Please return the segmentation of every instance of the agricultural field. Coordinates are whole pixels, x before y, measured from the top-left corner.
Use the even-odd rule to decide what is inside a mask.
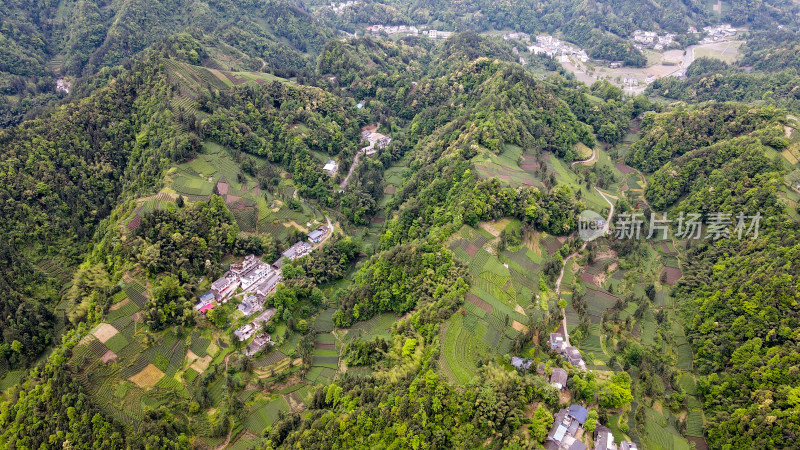
[[[527,331],[529,323],[542,317],[547,303],[547,292],[540,292],[539,268],[543,262],[543,251],[536,240],[530,238],[522,245],[504,250],[501,254],[492,253],[497,240],[495,234],[518,227],[519,223],[508,219],[490,223],[484,223],[477,229],[465,225],[450,243],[449,248],[454,251],[457,259],[469,267],[473,282],[463,307],[442,328],[440,338],[442,349],[440,360],[443,371],[452,382],[465,383],[475,377],[478,361],[510,353],[511,341],[521,333]]]
[[[688,450],[692,448],[688,441],[682,437],[673,424],[674,417],[670,417],[669,413],[662,414],[654,409],[646,408],[646,415],[644,442],[648,448],[682,450]]]
[[[287,83],[290,81],[270,74],[255,72],[233,72],[196,66],[170,59],[164,59],[163,61],[168,70],[169,76],[181,88],[181,96],[187,104],[181,105],[196,112],[196,105],[194,101],[198,98],[203,89],[208,87],[219,90],[227,90],[234,86],[248,83],[263,84],[276,81]]]
[[[525,153],[520,147],[512,145],[506,145],[501,153],[495,155],[487,150],[472,159],[477,172],[481,178],[487,178],[496,177],[507,182],[511,187],[524,186],[535,186],[543,189],[542,178],[545,174],[553,173],[557,181],[562,184],[568,184],[574,189],[580,188],[579,177],[569,165],[554,155],[546,152],[542,158],[537,158],[533,155]],[[594,189],[588,190],[583,188],[582,200],[588,208],[598,211],[608,207],[607,203]],[[597,164],[608,166],[618,180],[622,175],[612,163],[606,152],[601,149],[597,149],[598,155]],[[578,145],[576,149],[576,153],[587,158],[591,156],[591,149]],[[611,185],[611,191],[616,190],[616,185]]]
[[[232,213],[241,231],[253,233],[267,233],[278,239],[286,239],[291,226],[304,231],[325,223],[324,214],[303,200],[299,201],[300,209],[294,210],[289,207],[294,192],[294,186],[290,179],[281,179],[277,186],[264,189],[256,179],[244,173],[225,148],[212,142],[204,142],[201,153],[191,161],[175,166],[168,172],[165,188],[157,195],[137,200],[135,208],[123,222],[128,231],[133,230],[139,225],[144,214],[153,210],[173,207],[178,196],[183,196],[185,200],[190,202],[205,201],[215,192],[221,196]]]

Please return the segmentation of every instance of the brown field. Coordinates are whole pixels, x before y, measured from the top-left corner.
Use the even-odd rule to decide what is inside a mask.
[[[595,280],[595,276],[592,274],[587,272],[583,272],[585,273],[582,273],[580,278],[583,283],[592,285],[596,286],[600,286],[599,285]]]
[[[201,358],[189,350],[186,357],[190,364],[190,367],[196,371],[201,374],[206,370],[207,370],[209,365],[212,360],[212,356],[206,356]]]
[[[682,277],[682,273],[680,269],[671,267],[665,267],[664,271],[666,274],[666,279],[665,283],[669,285],[673,285]]]
[[[95,335],[100,342],[105,343],[111,338],[118,333],[118,330],[110,324],[102,323],[104,324],[99,325],[93,334]]]
[[[466,299],[475,305],[487,312],[487,313],[491,313],[493,309],[492,306],[472,293],[468,293],[466,296]]]
[[[479,247],[478,247],[474,244],[470,242],[465,246],[465,250],[470,257],[474,258],[480,249]]]
[[[128,304],[131,301],[127,298],[126,298],[121,301],[114,304],[109,308],[109,311],[115,311]]]
[[[113,351],[109,350],[101,357],[101,361],[106,364],[118,358],[117,357],[117,356]]]
[[[615,167],[624,175],[635,171],[636,170],[622,163],[615,163]]]
[[[514,320],[512,324],[512,326],[514,329],[523,333],[527,333],[528,329],[528,327],[515,320]]]
[[[154,386],[165,374],[153,364],[150,364],[139,373],[129,378],[129,380],[141,388],[149,388]]]

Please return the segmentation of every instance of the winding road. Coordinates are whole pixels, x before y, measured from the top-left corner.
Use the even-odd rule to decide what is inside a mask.
[[[597,160],[598,153],[596,148],[593,148],[592,151],[593,152],[591,157],[587,159],[578,161],[575,161],[571,163],[571,167],[573,167],[577,164],[589,164]]]
[[[568,262],[586,248],[588,241],[583,243],[580,249],[567,256],[564,260],[559,276],[556,282],[556,298],[560,300],[560,289],[563,278]],[[610,223],[614,213],[615,205],[608,199],[610,197],[616,200],[618,198],[610,195],[607,196],[595,186],[595,189],[611,207],[605,224],[603,230],[604,234],[608,234],[610,230]],[[570,346],[566,317],[566,313],[564,308],[561,309],[562,317],[562,324],[565,346]]]

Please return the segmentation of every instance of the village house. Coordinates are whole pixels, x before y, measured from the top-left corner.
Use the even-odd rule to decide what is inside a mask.
[[[328,229],[326,226],[321,226],[316,229],[312,231],[308,234],[308,239],[313,243],[317,243],[321,242],[324,237],[327,233]]]
[[[245,257],[243,261],[239,263],[235,263],[231,264],[229,269],[232,274],[236,276],[241,277],[250,271],[258,265],[260,261],[256,256],[252,254]]]
[[[307,242],[303,241],[299,241],[293,245],[282,253],[283,257],[293,261],[297,259],[310,253],[314,248]]]
[[[431,39],[447,39],[454,33],[449,31],[442,31],[433,29],[431,30],[426,30],[421,33]]]
[[[574,366],[585,371],[586,365],[582,357],[580,352],[577,348],[573,346],[569,346],[564,349],[563,354],[567,361]]]
[[[622,441],[620,445],[620,450],[638,450],[637,446],[635,443],[628,441]]]
[[[529,370],[534,362],[528,359],[524,359],[520,357],[514,356],[511,359],[511,365],[518,369],[525,370]]]
[[[557,368],[553,368],[550,378],[550,384],[560,390],[562,390],[566,388],[568,377],[568,373],[564,369],[556,367]]]
[[[234,334],[239,341],[245,341],[251,337],[257,331],[257,327],[255,327],[251,324],[247,324],[234,331]]]
[[[277,286],[282,280],[282,275],[277,268],[273,265],[274,270],[255,288],[256,295],[263,299],[264,298],[275,290]]]
[[[594,448],[598,450],[618,450],[618,448],[614,441],[613,435],[610,429],[602,425],[598,424],[595,430]]]
[[[250,295],[243,300],[241,304],[238,305],[237,309],[242,312],[244,316],[248,316],[257,312],[263,311],[264,303],[264,297],[260,297],[256,295]]]
[[[274,316],[275,312],[275,308],[269,308],[253,320],[252,324],[256,327],[260,326],[263,323],[267,322]]]
[[[262,282],[276,270],[271,265],[261,262],[260,263],[242,276],[240,284],[243,291],[249,291]]]
[[[212,283],[211,286],[211,290],[217,301],[226,302],[229,297],[239,286],[239,279],[235,277],[232,273],[228,272],[225,275]]]
[[[545,444],[545,448],[549,450],[585,450],[586,446],[579,440],[576,437],[588,417],[588,410],[580,405],[573,404],[567,409],[562,409],[557,413],[552,427],[547,436]]]
[[[550,334],[550,341],[551,349],[558,351],[561,351],[565,344],[564,338],[563,334],[556,332]]]
[[[268,344],[272,343],[270,336],[265,333],[263,333],[255,337],[246,350],[245,353],[249,358],[253,356],[264,348]]]
[[[329,174],[330,176],[335,175],[338,169],[338,164],[333,160],[328,160],[328,162],[324,165],[323,170]]]

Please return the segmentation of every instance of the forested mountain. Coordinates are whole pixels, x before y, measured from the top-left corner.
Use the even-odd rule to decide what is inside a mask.
[[[0,5],[0,317],[0,448],[210,449],[215,448],[538,448],[555,443],[559,420],[580,422],[569,436],[593,449],[604,436],[644,448],[786,448],[800,438],[798,359],[800,280],[800,123],[797,118],[796,4],[779,1],[725,3],[720,12],[701,2],[518,2],[448,1],[335,3],[276,1],[13,0]],[[550,33],[585,47],[592,57],[641,67],[647,58],[629,39],[635,29],[680,33],[724,20],[751,27],[738,63],[698,57],[681,78],[660,78],[639,96],[605,78],[586,86],[549,56],[527,53],[500,32]],[[448,37],[364,35],[364,26],[379,23],[458,31]],[[655,213],[669,224],[666,238],[653,237],[645,224],[636,239],[626,239],[624,226]],[[585,241],[585,211],[595,212],[591,224],[612,232]],[[686,216],[705,222],[693,239],[684,228]]]
[[[56,78],[66,76],[70,79],[96,73],[102,68],[120,64],[144,49],[179,31],[193,29],[224,42],[224,46],[233,48],[254,60],[246,69],[255,70],[265,66],[284,75],[302,73],[313,68],[313,56],[333,35],[332,31],[315,23],[300,7],[285,1],[209,2],[189,0],[127,1],[94,0],[84,1],[16,0],[0,4],[0,16],[4,19],[0,31],[0,93],[0,127],[15,124],[31,109],[62,95],[55,92]],[[226,64],[211,57],[202,61],[212,67]],[[195,63],[201,63],[199,55],[191,55]]]

